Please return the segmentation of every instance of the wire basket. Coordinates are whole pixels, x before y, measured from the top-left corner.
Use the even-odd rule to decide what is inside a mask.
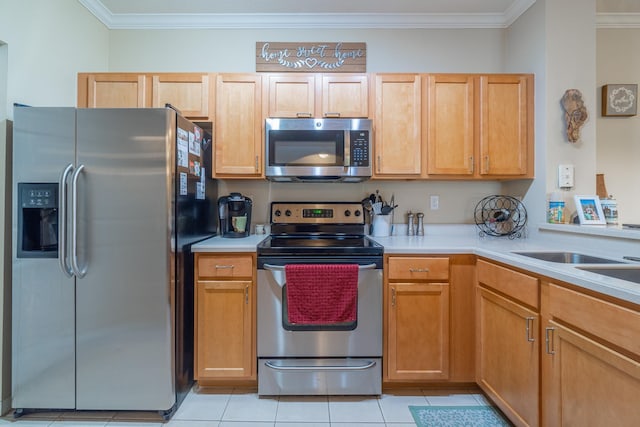
[[[486,235],[499,237],[503,236],[507,236],[511,239],[522,237],[524,228],[527,221],[527,213],[525,208],[521,201],[511,196],[497,195],[484,197],[476,206],[474,216],[475,221],[480,230],[479,234],[482,238]]]

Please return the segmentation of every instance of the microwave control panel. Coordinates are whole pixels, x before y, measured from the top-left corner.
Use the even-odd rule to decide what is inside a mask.
[[[351,157],[350,166],[370,166],[369,139],[369,130],[350,130],[350,155]]]

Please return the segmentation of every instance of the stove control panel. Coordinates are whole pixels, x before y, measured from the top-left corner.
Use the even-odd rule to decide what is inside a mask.
[[[273,202],[271,206],[271,223],[310,224],[364,224],[363,208],[361,203],[355,202],[338,202],[322,203],[300,202]]]

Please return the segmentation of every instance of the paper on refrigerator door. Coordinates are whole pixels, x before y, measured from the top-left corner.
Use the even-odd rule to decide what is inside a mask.
[[[187,195],[188,192],[187,187],[188,177],[187,173],[181,172],[180,171],[179,177],[180,175],[179,184],[179,194],[182,195]]]
[[[205,170],[203,167],[201,170],[201,177],[200,181],[196,183],[196,199],[200,200],[204,200],[205,198]]]

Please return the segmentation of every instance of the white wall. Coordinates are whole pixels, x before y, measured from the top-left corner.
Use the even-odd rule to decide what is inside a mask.
[[[6,120],[13,118],[12,105],[16,102],[40,106],[74,106],[76,102],[76,75],[79,70],[87,68],[108,69],[108,30],[76,0],[22,0],[18,1],[2,0],[0,4],[0,42],[0,73],[0,156],[1,174],[0,183],[0,200],[4,202],[6,194],[11,194],[4,177],[6,156],[5,151],[6,144],[5,131]],[[0,340],[1,369],[0,378],[2,397],[2,413],[9,409],[10,377],[10,347]],[[2,297],[11,284],[4,280],[0,294],[1,328],[5,337],[11,325],[2,321],[10,306],[10,302]],[[0,227],[0,240],[10,247],[11,236],[5,232],[5,227]],[[0,261],[1,272],[10,266]],[[0,218],[4,222],[4,208]]]
[[[535,75],[534,109],[535,135],[535,180],[529,181],[508,182],[503,185],[504,193],[523,197],[523,204],[527,210],[529,227],[530,232],[535,232],[535,225],[545,221],[546,165],[546,113],[547,109],[546,100],[546,87],[547,77],[546,72],[545,1],[538,1],[525,12],[506,32],[505,60],[507,72],[516,72],[521,69],[527,69]]]
[[[597,173],[604,173],[607,191],[616,198],[618,202],[620,223],[640,223],[640,199],[637,194],[640,183],[640,116],[624,117],[601,117],[601,107],[594,114],[597,118]],[[601,106],[601,87],[606,84],[625,83],[640,84],[640,57],[638,50],[640,43],[640,29],[598,29],[597,34],[597,84],[598,106]]]
[[[563,193],[570,211],[574,211],[573,194],[595,194],[596,154],[596,118],[598,112],[596,90],[595,15],[596,9],[595,0],[544,0],[546,5],[545,19],[546,71],[548,78],[546,82],[546,134],[545,132],[547,156],[538,161],[546,161],[546,189],[548,193],[557,190],[557,165],[567,163],[575,165],[575,186],[573,190]],[[560,101],[567,89],[580,89],[590,118],[581,129],[581,140],[576,143],[569,143],[566,137],[566,127]]]
[[[344,30],[319,29],[299,30],[249,29],[245,30],[115,30],[110,32],[110,48],[109,63],[110,71],[202,71],[225,72],[255,72],[255,45],[259,41],[283,42],[287,41],[314,42],[330,41],[365,42],[367,46],[367,72],[500,72],[503,66],[502,49],[503,31],[496,29],[462,30],[371,30],[364,29]]]

